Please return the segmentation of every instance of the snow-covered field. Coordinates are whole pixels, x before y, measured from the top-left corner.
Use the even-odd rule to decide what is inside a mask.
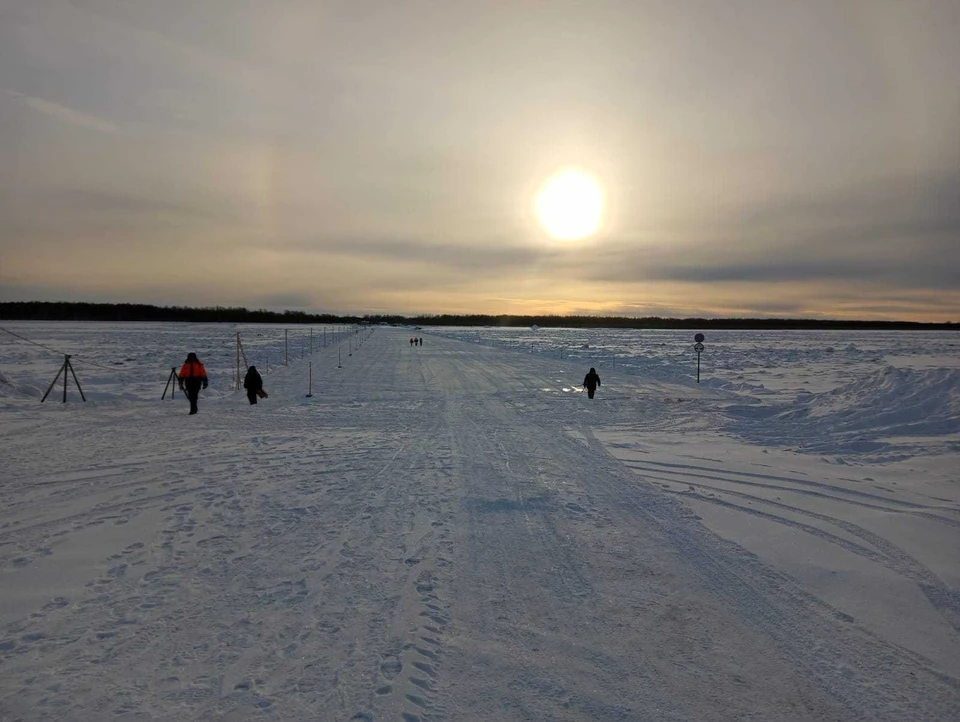
[[[697,385],[692,333],[545,329],[313,328],[313,355],[307,328],[288,327],[289,365],[284,366],[284,328],[259,326],[5,322],[0,325],[49,349],[0,333],[0,718],[76,720],[846,720],[955,720],[960,714],[960,338],[951,333],[857,332],[709,332]],[[166,379],[189,351],[196,351],[212,375],[197,416],[188,417],[182,394],[160,401]],[[270,397],[254,407],[233,387],[238,330],[247,357],[262,370]],[[71,377],[65,405],[60,383],[43,405],[38,403],[63,360],[69,352],[89,403],[81,403]],[[592,402],[578,388],[588,367],[595,365],[604,383]],[[314,396],[306,396],[311,361]]]

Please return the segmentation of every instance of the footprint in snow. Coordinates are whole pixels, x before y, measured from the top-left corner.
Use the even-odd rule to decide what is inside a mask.
[[[396,678],[402,672],[402,662],[396,657],[392,655],[387,655],[383,660],[380,666],[381,673],[386,679],[391,680]]]

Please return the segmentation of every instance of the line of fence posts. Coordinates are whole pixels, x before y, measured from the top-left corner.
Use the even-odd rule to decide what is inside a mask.
[[[243,373],[242,369],[247,368],[248,363],[242,342],[241,331],[236,331],[235,354],[236,362],[235,388],[239,390],[242,385]],[[45,399],[59,378],[61,371],[64,375],[64,388],[63,401],[66,402],[66,368],[70,371],[74,378],[82,398],[86,401],[75,373],[67,355],[64,362],[43,398],[41,402]],[[171,399],[175,394],[175,389],[179,381],[175,366],[171,368],[171,372],[168,377],[160,400],[164,400],[168,389],[171,393]],[[284,365],[289,365],[289,329],[284,329]],[[331,342],[336,341],[342,344],[343,337],[346,333],[341,330],[331,330]],[[308,365],[308,390],[307,397],[312,397],[312,360]],[[313,332],[312,326],[309,330],[309,345],[310,355],[314,353]],[[353,337],[348,335],[348,356],[352,356],[354,348]],[[327,330],[324,326],[322,333],[322,342],[324,349],[327,345]],[[354,330],[358,337],[357,348],[362,345],[364,338],[360,333],[360,329]],[[342,368],[342,346],[338,346],[338,368]],[[269,372],[269,354],[265,352],[265,372]],[[301,341],[301,359],[305,348]]]
[[[67,402],[68,373],[72,376],[82,400],[86,403],[86,398],[81,385],[70,360],[71,355],[65,353],[64,361],[59,368],[54,378],[41,399],[41,403],[45,402],[62,374],[63,381],[62,404]],[[248,363],[241,339],[241,332],[237,331],[235,337],[235,389],[239,390],[242,385],[243,373],[242,369],[247,367]],[[173,400],[179,381],[179,377],[175,366],[173,366],[166,380],[160,400],[165,400],[168,390]],[[288,330],[284,331],[284,357],[285,365],[289,365]],[[312,360],[308,369],[308,397],[312,397]],[[311,357],[314,352],[313,331],[312,326],[309,330],[309,350]],[[324,326],[322,340],[323,347],[327,347],[327,330]],[[265,352],[265,372],[269,372],[269,354]],[[342,368],[342,353],[338,347],[338,368]],[[353,346],[351,337],[349,355],[352,355]],[[342,337],[342,332],[335,332],[338,340]],[[301,359],[303,356],[304,346],[301,342]],[[357,346],[362,345],[362,335]],[[354,332],[360,334],[359,329]]]

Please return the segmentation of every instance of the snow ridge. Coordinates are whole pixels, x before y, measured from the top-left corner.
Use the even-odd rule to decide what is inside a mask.
[[[904,458],[918,452],[929,437],[947,437],[960,433],[960,370],[941,368],[922,370],[889,366],[881,371],[853,381],[828,392],[800,394],[789,408],[776,407],[736,406],[725,409],[730,419],[730,428],[758,443],[770,444],[799,443],[800,450],[824,453],[867,453],[879,459]]]

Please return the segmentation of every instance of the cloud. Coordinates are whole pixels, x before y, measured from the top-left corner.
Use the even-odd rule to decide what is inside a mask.
[[[56,207],[60,212],[74,213],[79,212],[90,212],[98,214],[118,214],[153,217],[157,214],[170,214],[214,218],[219,217],[209,208],[205,208],[195,204],[181,203],[153,197],[85,188],[49,188],[33,194],[34,202],[46,208]]]
[[[374,257],[385,262],[397,262],[411,264],[433,264],[450,268],[476,272],[496,272],[515,271],[534,264],[549,254],[532,246],[483,244],[479,243],[464,244],[451,242],[439,243],[403,239],[383,240],[344,239],[340,240],[324,241],[319,249],[322,253],[335,252],[353,256]]]
[[[662,241],[633,244],[626,238],[615,239],[585,261],[589,279],[607,283],[654,281],[733,284],[740,283],[833,281],[854,283],[868,282],[903,288],[953,289],[960,285],[960,269],[949,261],[960,249],[960,174],[902,177],[867,186],[857,186],[838,193],[784,198],[735,211],[672,235],[666,227]]]
[[[48,117],[76,126],[105,133],[114,133],[119,131],[119,127],[114,123],[94,115],[78,111],[60,104],[40,98],[15,92],[10,93],[17,102],[34,110]]]
[[[251,304],[258,308],[278,309],[285,310],[289,309],[292,310],[309,308],[314,304],[314,299],[306,293],[287,292],[267,295],[252,299]]]
[[[690,315],[704,310],[793,313],[869,302],[903,309],[896,296],[923,287],[947,313],[956,307],[954,257],[960,237],[960,183],[956,89],[944,80],[957,61],[955,2],[934,3],[922,14],[883,1],[862,27],[861,14],[820,7],[786,8],[756,0],[751,13],[605,2],[548,16],[524,5],[466,16],[458,4],[398,9],[388,3],[373,15],[357,5],[291,0],[281,7],[216,0],[185,4],[174,13],[163,3],[73,0],[69,3],[14,3],[5,14],[0,81],[0,156],[9,173],[0,192],[0,279],[50,280],[55,256],[62,286],[227,303],[316,306],[327,298],[352,308],[607,311]],[[546,176],[571,163],[589,168],[608,191],[609,222],[602,238],[567,246],[544,243],[531,209],[533,193]]]

